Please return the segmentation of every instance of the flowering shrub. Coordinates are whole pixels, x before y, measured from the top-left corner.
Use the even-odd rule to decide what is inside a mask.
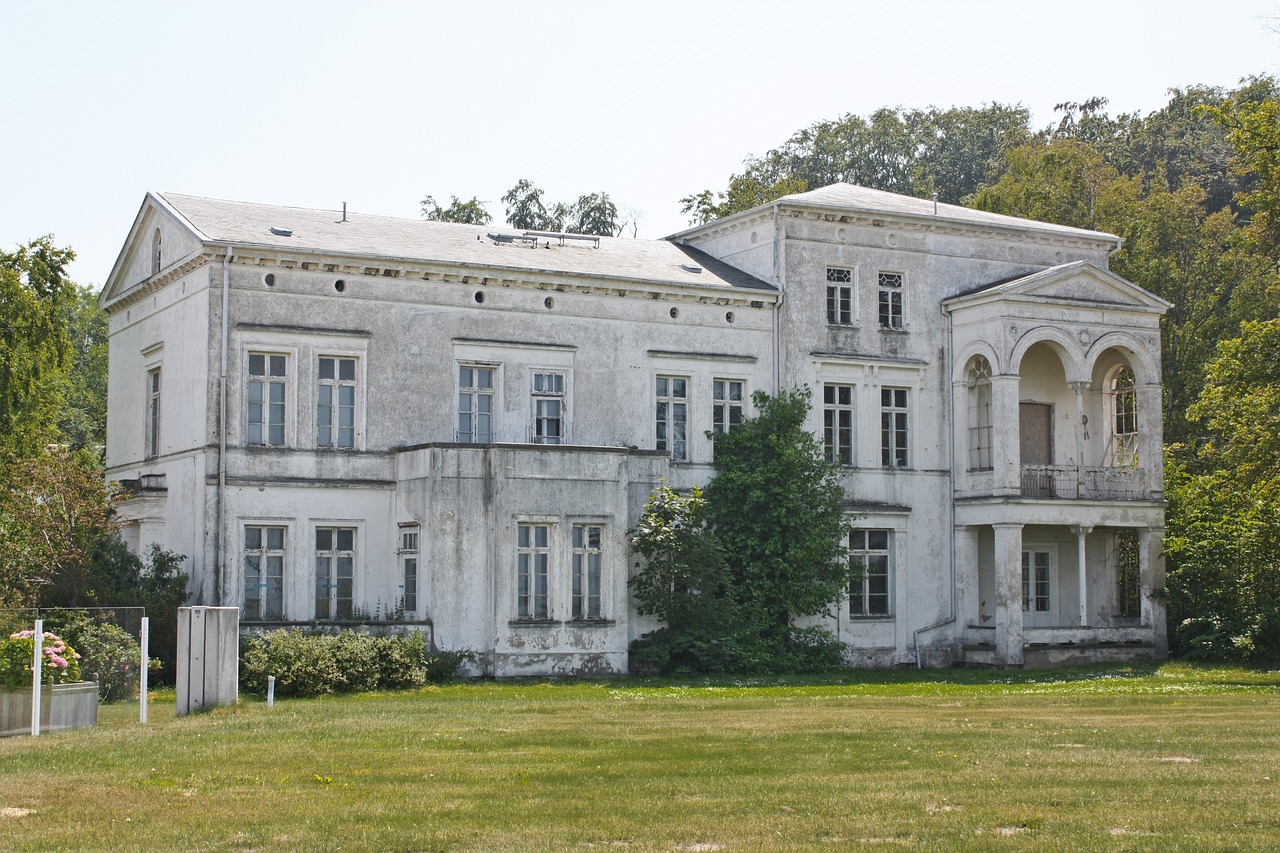
[[[32,682],[32,664],[35,648],[34,631],[28,629],[13,634],[6,640],[0,643],[0,683],[9,688],[29,686]],[[59,637],[51,632],[43,632],[41,683],[54,684],[80,681],[79,654]]]

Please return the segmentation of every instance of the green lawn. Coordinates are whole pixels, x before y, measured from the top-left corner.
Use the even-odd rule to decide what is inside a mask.
[[[875,672],[830,679],[697,682],[479,682],[400,693],[279,702],[272,710],[254,696],[233,708],[175,720],[171,694],[152,705],[152,724],[139,727],[134,704],[106,707],[97,730],[0,741],[0,850],[104,849],[503,850],[615,849],[684,851],[845,848],[1202,850],[1280,848],[1280,672],[1167,665],[1054,672]]]

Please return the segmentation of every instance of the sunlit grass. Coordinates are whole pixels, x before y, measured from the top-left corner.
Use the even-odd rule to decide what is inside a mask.
[[[949,671],[854,672],[838,678],[575,682],[477,682],[405,692],[282,702],[270,710],[258,697],[244,697],[238,707],[175,720],[171,694],[156,696],[148,727],[137,725],[137,705],[105,706],[97,730],[0,741],[0,849],[190,849],[553,850],[619,846],[637,850],[794,849],[896,845],[949,849],[1263,849],[1277,845],[1280,829],[1280,672],[1170,665],[1023,672]]]

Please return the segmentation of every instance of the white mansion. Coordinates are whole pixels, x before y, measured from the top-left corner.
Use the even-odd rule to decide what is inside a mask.
[[[129,486],[127,535],[135,548],[154,542],[187,556],[194,603],[240,606],[243,622],[269,625],[400,620],[429,633],[436,647],[479,651],[482,671],[498,675],[625,672],[629,642],[651,628],[630,605],[628,530],[662,479],[680,489],[710,479],[713,433],[750,414],[750,393],[805,384],[815,392],[810,425],[845,473],[851,554],[867,571],[825,618],[857,665],[1033,664],[1164,655],[1159,321],[1169,304],[1106,271],[1119,238],[837,184],[806,192],[656,241],[550,234],[148,193],[99,300],[110,316],[108,476]]]

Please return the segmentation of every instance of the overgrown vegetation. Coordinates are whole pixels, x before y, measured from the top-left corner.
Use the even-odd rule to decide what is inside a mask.
[[[474,656],[467,651],[432,651],[421,634],[413,633],[407,636],[373,635],[347,629],[337,633],[308,633],[294,629],[251,634],[240,640],[240,683],[243,690],[251,693],[266,694],[269,676],[275,676],[275,693],[279,696],[306,696],[412,687],[447,681],[455,677],[460,667]]]
[[[772,397],[760,391],[752,397],[757,413],[715,437],[715,477],[706,490],[682,495],[664,485],[654,492],[631,536],[632,549],[643,558],[631,581],[639,612],[662,620],[666,625],[638,639],[632,646],[632,665],[641,672],[808,672],[828,670],[841,665],[843,650],[839,640],[821,626],[798,627],[795,620],[824,613],[858,573],[843,549],[847,525],[838,468],[824,458],[818,439],[804,427],[812,392],[803,386]]]

